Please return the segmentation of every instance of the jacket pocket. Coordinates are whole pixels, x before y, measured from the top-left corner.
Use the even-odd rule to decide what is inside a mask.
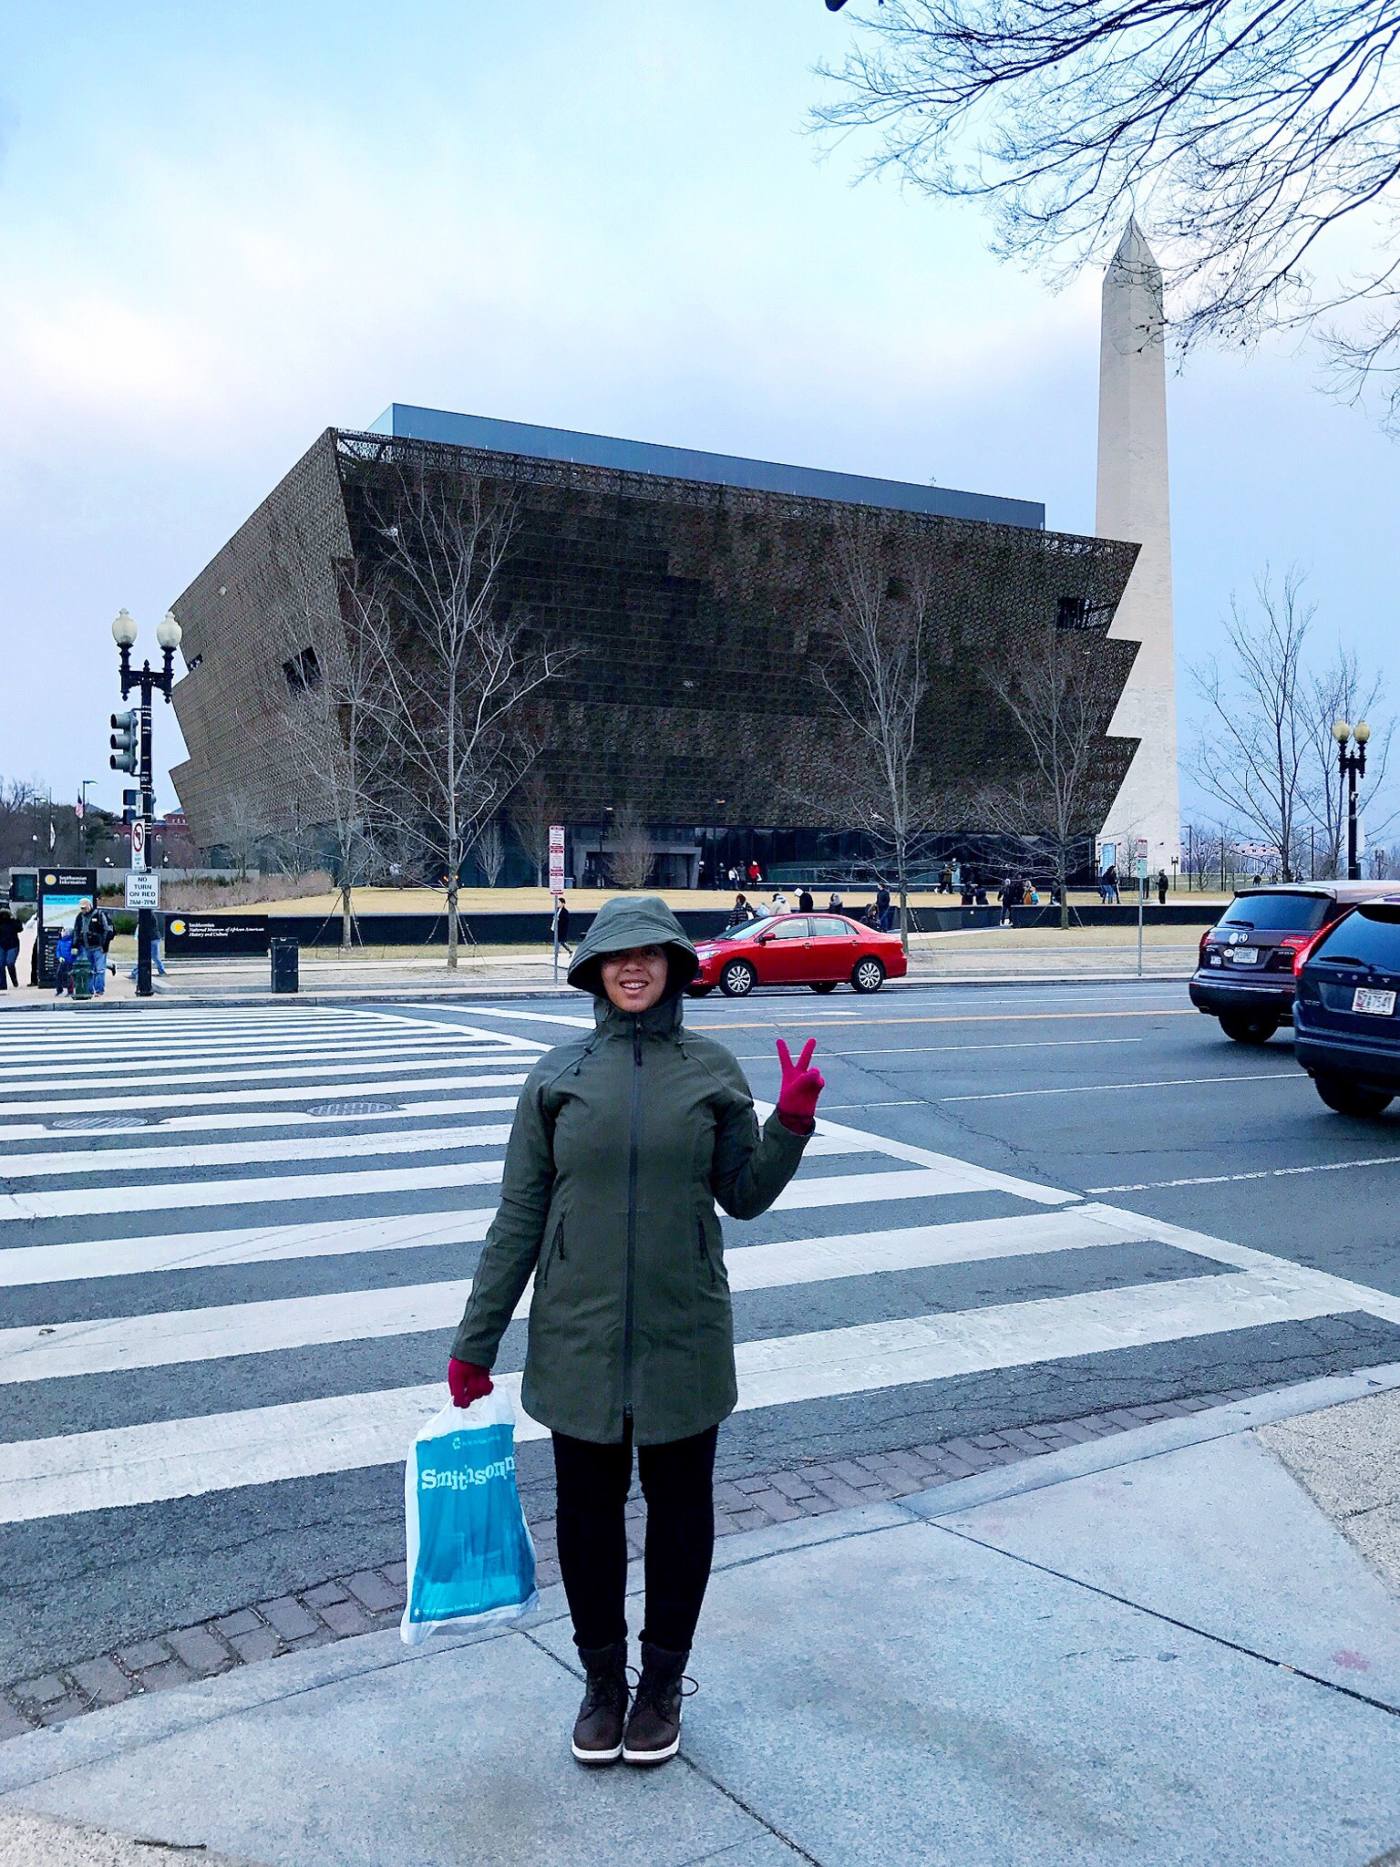
[[[712,1288],[718,1280],[713,1257],[708,1247],[706,1239],[704,1222],[701,1218],[697,1223],[697,1253],[698,1267],[707,1278]]]
[[[563,1232],[563,1225],[559,1222],[554,1231],[553,1236],[540,1265],[536,1280],[537,1285],[542,1286],[546,1283],[551,1270],[556,1262],[561,1263],[565,1262],[565,1254]]]

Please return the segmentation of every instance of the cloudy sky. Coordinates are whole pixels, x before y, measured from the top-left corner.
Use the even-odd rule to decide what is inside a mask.
[[[109,620],[125,604],[152,638],[162,611],[324,426],[368,424],[391,399],[1044,500],[1053,528],[1092,529],[1098,278],[1086,276],[1059,294],[990,260],[976,211],[928,203],[887,181],[852,187],[859,150],[821,151],[802,127],[821,86],[812,67],[850,41],[860,1],[835,18],[816,0],[424,0],[397,10],[354,0],[242,0],[238,7],[130,0],[118,10],[12,8],[0,85],[0,561],[6,569],[0,642],[0,775],[34,778],[67,799],[91,776],[100,802],[118,803],[119,776],[107,770],[107,714],[117,703]],[[1373,663],[1395,652],[1396,451],[1361,413],[1322,395],[1314,355],[1283,348],[1198,358],[1171,385],[1178,650],[1184,667],[1208,653],[1219,615],[1267,562],[1308,571],[1322,640],[1345,639]],[[183,755],[173,714],[159,712],[161,773]]]

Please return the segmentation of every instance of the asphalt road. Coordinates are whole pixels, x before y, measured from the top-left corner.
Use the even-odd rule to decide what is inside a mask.
[[[803,1164],[817,1200],[726,1227],[740,1347],[813,1342],[815,1396],[744,1407],[723,1430],[720,1469],[728,1475],[1081,1416],[1107,1408],[1291,1381],[1400,1359],[1400,1111],[1367,1123],[1326,1112],[1281,1035],[1261,1050],[1236,1047],[1186,1005],[1184,986],[1147,984],[890,989],[871,1000],[792,991],[690,1004],[687,1019],[730,1043],[761,1100],[777,1092],[776,1038],[816,1035],[834,1152]],[[494,1182],[434,1184],[430,1175],[499,1158],[508,1109],[461,1114],[412,1112],[445,1097],[511,1102],[519,1079],[463,1060],[457,1042],[550,1045],[587,1006],[550,999],[481,1005],[364,1008],[330,1017],[252,1014],[242,1038],[157,1036],[152,1012],[136,1012],[126,1051],[57,1049],[45,1018],[0,1057],[0,1271],[4,1280],[0,1414],[0,1561],[11,1602],[0,1620],[0,1683],[402,1555],[401,1467],[385,1457],[337,1470],[297,1451],[302,1414],[269,1414],[269,1476],[232,1483],[223,1440],[250,1411],[345,1399],[348,1428],[385,1392],[441,1380],[451,1321],[375,1327],[376,1308],[402,1292],[471,1276],[476,1243],[366,1240],[301,1256],[293,1231],[435,1222],[494,1199]],[[921,1379],[866,1386],[823,1375],[823,1344],[865,1328],[876,1361],[899,1322],[934,1317],[950,1327]],[[155,1449],[129,1436],[163,1422],[207,1431],[205,1489],[141,1501]],[[1086,1204],[1209,1235],[1204,1256],[1164,1230],[1095,1248],[1035,1244],[1050,1214],[1073,1229]],[[1238,1246],[1381,1293],[1273,1317],[1270,1270],[1229,1259]],[[852,1237],[913,1254],[876,1274],[794,1280],[783,1246]],[[68,1134],[46,1126],[69,1111],[128,1108],[141,1095],[141,1132]],[[549,1510],[548,1445],[521,1444],[521,1484],[532,1515]],[[96,1433],[112,1433],[110,1488],[91,1438],[82,1477],[33,1486]],[[307,1303],[357,1302],[362,1320],[316,1342]],[[947,1184],[886,1199],[875,1173],[944,1175]],[[398,1114],[335,1113],[331,1098],[380,1092]],[[748,1245],[772,1247],[776,1269],[739,1286]],[[1185,1319],[1136,1334],[1137,1320],[1178,1299]],[[500,1369],[522,1365],[523,1322],[503,1342]],[[351,1159],[317,1157],[337,1137],[361,1150]],[[976,1247],[954,1247],[964,1224],[981,1227]],[[973,1169],[963,1183],[936,1156]]]

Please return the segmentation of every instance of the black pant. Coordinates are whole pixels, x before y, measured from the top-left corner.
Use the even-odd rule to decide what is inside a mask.
[[[553,1439],[557,1486],[557,1544],[561,1573],[579,1648],[598,1648],[626,1639],[625,1602],[628,1558],[624,1511],[632,1477],[631,1423],[619,1444],[597,1444],[555,1433]],[[691,1438],[638,1448],[638,1467],[647,1509],[644,1561],[646,1609],[642,1638],[668,1651],[683,1652],[690,1649],[708,1580],[714,1545],[713,1473],[718,1427],[713,1427]]]

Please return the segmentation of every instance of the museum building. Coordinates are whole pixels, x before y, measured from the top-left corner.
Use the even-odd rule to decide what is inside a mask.
[[[1083,815],[1086,864],[1139,743],[1108,731],[1138,647],[1108,633],[1139,549],[1135,543],[1048,531],[1036,502],[701,452],[395,404],[366,432],[327,429],[175,602],[186,671],[173,692],[189,755],[171,774],[197,844],[212,850],[230,844],[233,817],[283,827],[315,817],[314,788],[285,733],[288,703],[343,646],[348,592],[381,552],[382,497],[395,476],[451,486],[471,477],[489,494],[508,494],[515,516],[494,596],[543,640],[574,651],[562,673],[534,696],[543,739],[538,788],[567,832],[567,872],[579,882],[606,869],[619,812],[644,823],[662,886],[708,884],[752,855],[771,879],[850,873],[871,851],[809,781],[822,761],[868,757],[824,707],[811,670],[832,649],[833,543],[851,512],[874,513],[891,562],[917,563],[936,593],[935,666],[916,734],[925,773],[964,794],[1014,773],[1025,752],[987,687],[986,668],[1059,627],[1091,637],[1104,704]],[[967,854],[989,826],[962,820],[943,825],[929,852]],[[535,856],[510,829],[503,882],[532,881]]]

